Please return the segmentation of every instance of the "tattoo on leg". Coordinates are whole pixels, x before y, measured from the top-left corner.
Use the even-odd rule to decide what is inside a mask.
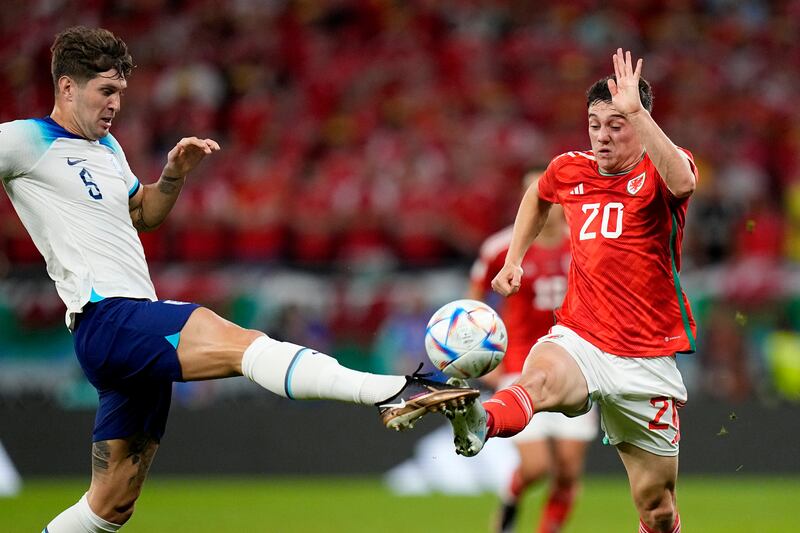
[[[98,473],[101,471],[107,471],[109,467],[109,463],[111,455],[110,444],[106,441],[99,441],[92,444],[92,466],[94,471]]]
[[[138,434],[131,438],[129,442],[129,452],[127,456],[133,465],[138,465],[137,471],[135,475],[129,478],[128,483],[129,486],[141,486],[146,478],[151,463],[158,445],[153,439],[146,435],[142,434]]]

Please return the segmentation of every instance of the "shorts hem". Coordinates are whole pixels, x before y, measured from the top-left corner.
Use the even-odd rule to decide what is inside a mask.
[[[623,440],[619,440],[613,441],[609,438],[609,444],[616,447],[618,445],[623,443],[631,445],[636,447],[642,450],[658,456],[665,457],[677,457],[679,454],[679,447],[677,447],[673,450],[668,450],[658,449],[652,446],[632,442]]]

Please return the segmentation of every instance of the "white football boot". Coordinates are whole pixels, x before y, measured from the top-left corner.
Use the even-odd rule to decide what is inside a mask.
[[[468,457],[476,456],[483,447],[487,437],[487,414],[480,401],[476,399],[467,404],[466,409],[454,410],[445,408],[444,413],[450,421],[453,428],[456,453]],[[466,381],[452,378],[447,382],[452,385],[466,386]]]

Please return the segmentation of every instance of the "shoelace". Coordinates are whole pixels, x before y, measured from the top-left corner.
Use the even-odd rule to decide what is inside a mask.
[[[408,382],[412,382],[415,378],[428,379],[435,374],[432,372],[423,373],[419,371],[424,367],[424,363],[420,362],[417,368],[411,375],[407,377]]]

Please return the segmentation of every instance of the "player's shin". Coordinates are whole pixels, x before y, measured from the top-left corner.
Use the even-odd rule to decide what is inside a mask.
[[[527,391],[521,386],[515,385],[499,391],[490,399],[483,404],[488,416],[488,437],[510,437],[520,432],[530,421],[534,413],[533,403]]]
[[[305,347],[263,336],[258,338],[245,350],[242,361],[242,373],[251,380],[274,393],[292,399],[330,399],[369,405],[396,394],[406,383],[405,377],[379,375],[357,371],[341,366],[337,360],[327,355]]]
[[[98,516],[92,511],[88,503],[86,493],[82,498],[74,505],[65,510],[53,519],[44,530],[43,533],[94,533],[117,532],[123,525],[109,522]]]

